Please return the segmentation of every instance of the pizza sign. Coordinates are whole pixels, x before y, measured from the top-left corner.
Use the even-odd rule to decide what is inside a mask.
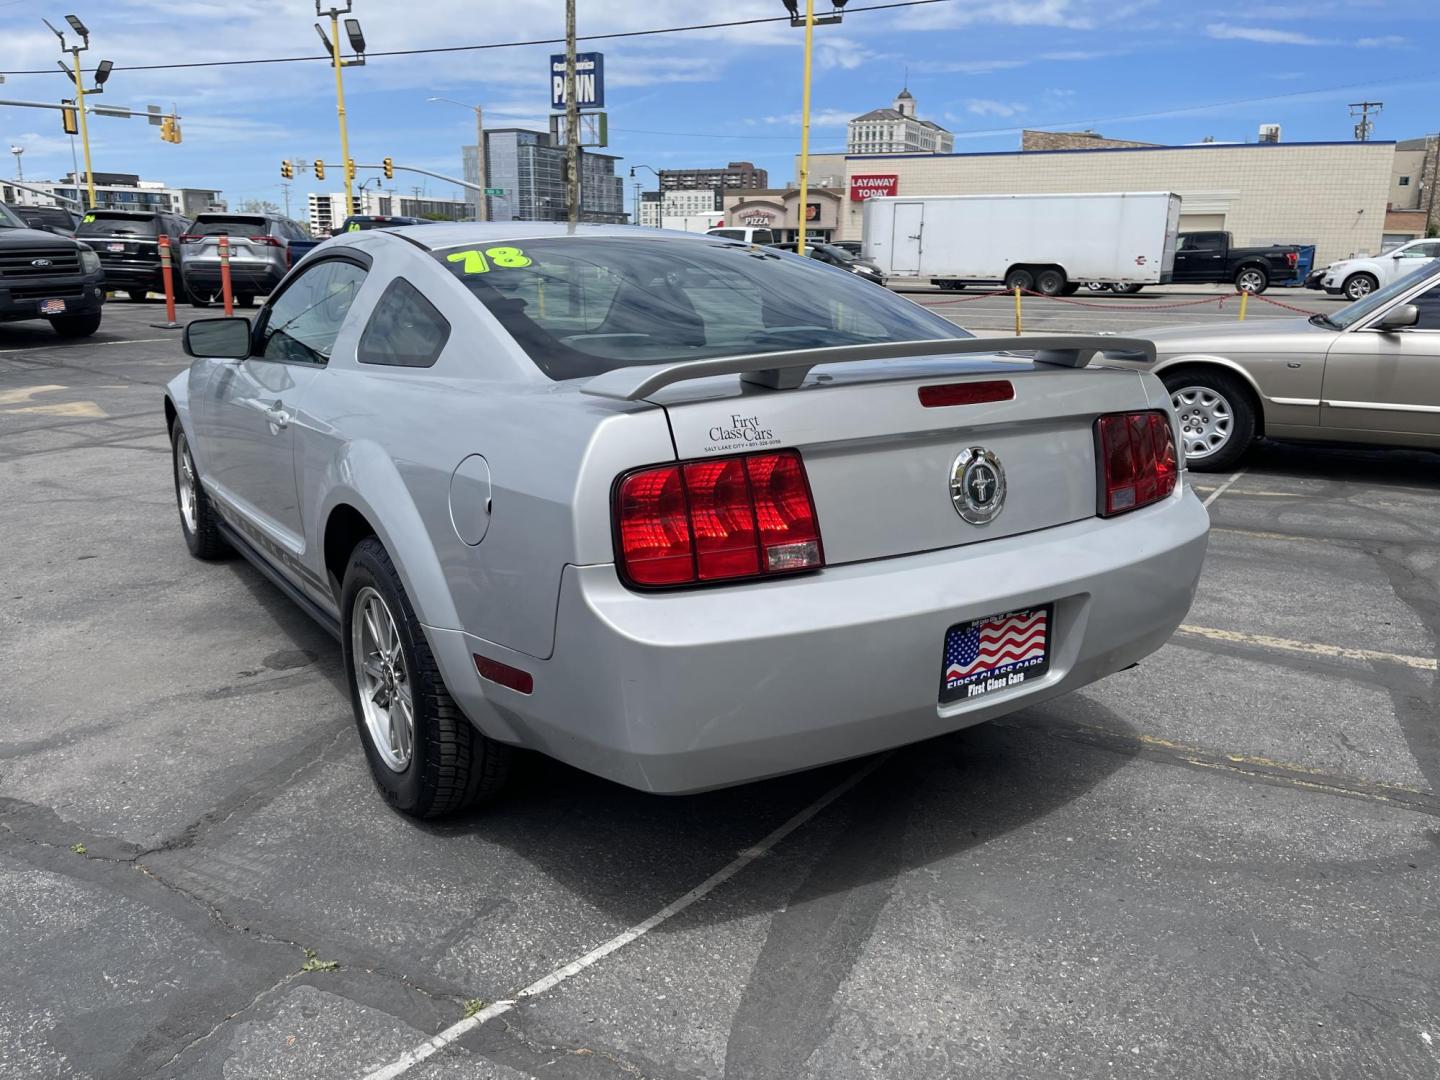
[[[895,196],[898,191],[898,174],[866,174],[864,175],[853,175],[850,180],[850,201],[861,202],[875,197]]]

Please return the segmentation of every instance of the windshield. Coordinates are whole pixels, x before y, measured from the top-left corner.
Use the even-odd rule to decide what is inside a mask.
[[[4,204],[0,204],[0,228],[26,228],[25,223],[20,219]]]
[[[1387,305],[1395,297],[1403,294],[1423,280],[1440,276],[1440,261],[1419,268],[1384,287],[1326,317],[1325,323],[1338,329],[1345,329]]]
[[[555,380],[586,377],[619,368],[722,356],[855,344],[971,337],[966,331],[911,302],[851,275],[771,249],[721,240],[609,237],[562,238],[471,248],[437,250],[434,255],[494,315],[543,373]]]
[[[96,235],[115,236],[122,235],[155,236],[157,232],[156,220],[154,216],[112,211],[93,211],[85,215],[77,231],[78,236]]]

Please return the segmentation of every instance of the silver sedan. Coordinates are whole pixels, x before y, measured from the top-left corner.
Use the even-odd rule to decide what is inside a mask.
[[[1156,359],[1129,364],[1158,374],[1167,387],[1179,418],[1186,463],[1195,470],[1223,470],[1232,466],[1258,436],[1378,445],[1440,448],[1440,265],[1437,261],[1331,314],[1284,320],[1159,329],[1145,334],[1156,346]]]
[[[255,318],[193,321],[185,333],[192,364],[165,391],[182,537],[200,559],[240,551],[341,641],[360,738],[379,789],[399,810],[428,817],[498,792],[514,747],[534,749],[625,784],[662,793],[703,789],[801,769],[956,730],[1075,689],[1143,658],[1166,640],[1189,608],[1205,551],[1208,517],[1183,480],[1165,388],[1151,374],[1084,367],[1098,351],[1147,349],[1144,341],[1075,337],[1026,340],[1028,356],[1004,355],[904,298],[814,261],[739,241],[647,230],[513,224],[428,226],[352,233],[322,245],[296,267]]]

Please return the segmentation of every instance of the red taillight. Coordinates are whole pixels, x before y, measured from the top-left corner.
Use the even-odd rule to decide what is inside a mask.
[[[1104,415],[1096,421],[1096,437],[1101,487],[1099,502],[1099,516],[1114,516],[1160,501],[1173,493],[1178,477],[1177,458],[1173,432],[1168,416],[1158,411]]]
[[[748,578],[823,566],[821,539],[803,462],[797,451],[789,450],[696,461],[641,470],[624,476],[617,487],[615,509],[620,568],[627,581],[640,586],[666,586]]]
[[[530,673],[493,659],[474,654],[473,658],[478,672],[485,679],[524,694],[531,694],[533,690],[533,677]]]
[[[1285,258],[1288,265],[1293,268],[1298,264],[1298,253],[1293,251],[1285,253]]]
[[[261,235],[257,236],[251,236],[247,238],[251,243],[269,246],[278,247],[282,246],[281,241],[276,237],[268,235]]]
[[[989,380],[985,381],[925,386],[918,388],[919,402],[925,407],[939,407],[1011,400],[1015,397],[1013,386],[1008,380]]]

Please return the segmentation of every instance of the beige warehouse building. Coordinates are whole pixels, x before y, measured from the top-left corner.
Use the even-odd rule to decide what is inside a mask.
[[[863,199],[884,193],[899,196],[1055,193],[1170,190],[1182,196],[1181,231],[1227,229],[1241,245],[1277,243],[1314,244],[1317,265],[1356,254],[1379,252],[1390,197],[1395,144],[1390,142],[1205,144],[1181,147],[1146,146],[958,154],[815,155],[810,160],[810,228],[812,235],[839,240],[862,240]],[[771,190],[727,193],[724,207],[728,224],[767,223],[792,239],[797,225],[798,191]]]

